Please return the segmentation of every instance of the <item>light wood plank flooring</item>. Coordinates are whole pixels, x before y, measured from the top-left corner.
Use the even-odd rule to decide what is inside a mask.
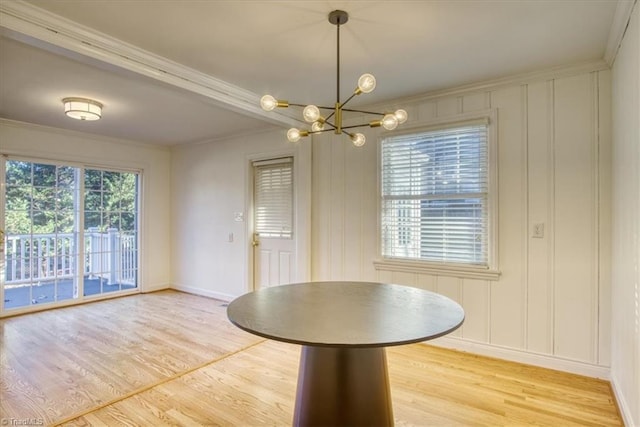
[[[4,420],[42,419],[46,425],[101,426],[221,425],[225,426],[290,425],[292,417],[299,353],[299,346],[264,340],[241,331],[228,322],[224,305],[219,301],[171,291],[163,291],[38,313],[1,320],[0,357],[1,366],[0,417]],[[581,426],[622,425],[609,385],[604,381],[419,344],[388,348],[389,369],[396,426],[451,425],[516,425]]]

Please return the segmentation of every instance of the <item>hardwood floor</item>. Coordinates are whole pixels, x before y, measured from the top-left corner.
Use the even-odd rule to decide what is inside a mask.
[[[2,336],[0,342],[0,354],[2,386],[0,398],[0,418],[40,418],[49,424],[127,395],[140,389],[215,360],[261,340],[236,328],[227,321],[225,309],[220,301],[170,291],[121,298],[55,310],[46,311],[2,320]]]
[[[240,330],[227,321],[224,305],[219,301],[171,291],[151,293],[1,320],[0,359],[1,365],[0,418],[8,425],[13,420],[41,420],[48,425],[98,426],[223,425],[291,425],[299,355],[299,346],[260,339]],[[609,385],[604,381],[418,344],[387,349],[395,420],[397,425],[549,425],[622,425]]]

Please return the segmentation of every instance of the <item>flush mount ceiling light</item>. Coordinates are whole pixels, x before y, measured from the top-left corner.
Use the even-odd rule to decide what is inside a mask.
[[[71,98],[66,98],[62,100],[65,110],[65,114],[69,117],[79,120],[88,121],[100,120],[103,105],[96,101],[90,99],[73,97]]]
[[[365,136],[361,133],[352,133],[351,129],[367,126],[372,127],[377,127],[381,126],[388,130],[392,130],[407,120],[407,112],[401,109],[391,112],[382,113],[344,108],[349,101],[359,94],[372,92],[376,86],[376,80],[374,76],[367,73],[359,77],[356,89],[345,102],[340,102],[340,26],[345,24],[348,20],[348,13],[340,10],[334,10],[329,14],[328,19],[331,24],[336,25],[337,31],[337,65],[336,102],[334,107],[328,107],[291,103],[284,100],[278,100],[270,95],[263,96],[260,102],[263,109],[270,112],[277,107],[285,108],[291,106],[303,107],[302,115],[305,121],[311,124],[311,130],[292,128],[287,132],[288,141],[297,142],[302,137],[332,130],[336,134],[347,134],[355,146],[361,146],[365,144]],[[357,125],[343,126],[343,112],[350,112],[371,115],[377,115],[379,119]],[[326,117],[322,115],[321,110],[331,111]]]

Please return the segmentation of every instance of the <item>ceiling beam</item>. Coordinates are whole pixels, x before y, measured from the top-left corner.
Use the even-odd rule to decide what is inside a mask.
[[[252,92],[145,50],[22,1],[0,2],[0,25],[3,35],[31,45],[60,53],[60,49],[66,50],[76,58],[86,58],[88,63],[96,61],[130,71],[206,97],[219,107],[270,123],[285,126],[299,126],[300,120],[293,117],[294,112],[286,110],[267,112],[260,107],[260,96]]]

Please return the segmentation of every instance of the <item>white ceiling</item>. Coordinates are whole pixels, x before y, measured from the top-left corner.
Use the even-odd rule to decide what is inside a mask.
[[[374,73],[379,83],[374,93],[360,96],[354,106],[381,102],[479,81],[604,58],[618,0],[337,1],[75,0],[28,0],[30,4],[67,19],[84,31],[107,35],[155,55],[236,86],[257,96],[267,93],[292,102],[332,105],[335,101],[336,67],[336,27],[327,22],[327,14],[336,8],[350,12],[349,22],[341,28],[341,80],[343,101],[353,89],[358,76],[364,72]],[[232,134],[255,132],[275,125],[252,112],[227,106],[206,96],[121,68],[108,59],[102,61],[21,34],[9,25],[5,14],[0,42],[0,117],[146,142],[169,145],[219,138]],[[61,99],[67,96],[86,96],[105,103],[103,121],[82,123],[73,121],[63,116]],[[5,6],[22,2],[3,0]]]

